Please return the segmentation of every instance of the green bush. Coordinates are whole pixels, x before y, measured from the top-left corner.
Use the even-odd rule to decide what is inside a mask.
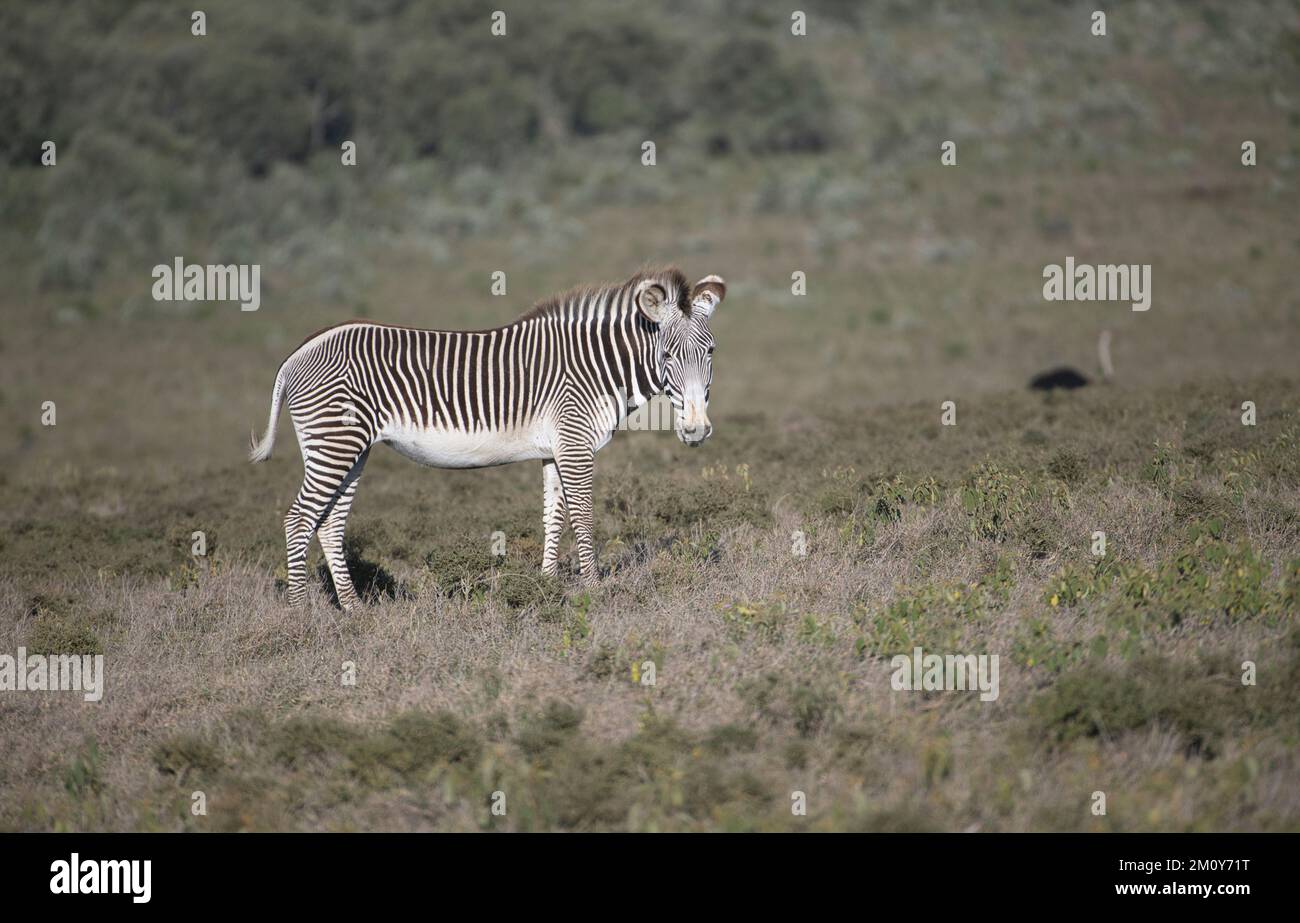
[[[478,536],[460,535],[442,543],[425,555],[425,576],[448,595],[471,595],[475,593],[486,592],[490,585],[493,568],[503,560],[491,554],[491,549],[485,537]]]
[[[1213,670],[1154,657],[1137,659],[1117,668],[1103,663],[1091,663],[1063,676],[1030,705],[1033,732],[1057,743],[1067,743],[1079,737],[1103,737],[1112,739],[1122,733],[1154,726],[1180,733],[1189,752],[1212,758],[1222,736],[1233,717],[1244,714],[1245,699],[1249,694],[1234,676],[1216,675]]]
[[[542,711],[529,717],[516,737],[516,743],[525,756],[532,760],[540,760],[553,751],[563,746],[576,735],[584,719],[583,709],[558,700],[551,700],[546,703]]]
[[[493,595],[513,610],[521,610],[531,608],[550,610],[562,608],[565,600],[564,586],[559,579],[531,571],[527,573],[505,572],[498,574],[493,589]]]
[[[173,735],[158,743],[153,749],[153,759],[155,767],[162,773],[183,777],[190,773],[208,774],[213,773],[220,769],[223,763],[215,744],[203,736],[190,733],[182,733]]]
[[[1052,607],[1070,608],[1079,604],[1086,599],[1099,596],[1106,592],[1112,584],[1118,567],[1114,558],[1099,557],[1086,566],[1068,564],[1060,569],[1049,581],[1042,595],[1043,602]]]
[[[1154,567],[1137,564],[1122,565],[1118,572],[1120,595],[1118,605],[1133,610],[1159,612],[1174,624],[1189,618],[1238,620],[1259,617],[1273,620],[1284,618],[1290,611],[1287,601],[1290,584],[1286,577],[1276,583],[1271,579],[1272,565],[1247,543],[1230,544],[1215,537],[1210,527],[1194,526],[1190,532],[1192,540]]]
[[[970,623],[977,621],[1006,602],[1014,583],[1011,560],[1005,556],[998,559],[991,572],[973,581],[930,584],[903,590],[883,608],[873,611],[861,611],[855,618],[866,633],[857,643],[858,653],[888,656],[909,652],[916,646],[938,651],[955,649]]]
[[[823,151],[832,145],[833,110],[831,100],[817,71],[807,62],[791,62],[783,58],[778,46],[763,37],[729,37],[707,52],[698,74],[692,78],[691,98],[698,101],[700,118],[705,126],[709,149],[716,154],[740,151],[758,154]]]
[[[38,594],[29,601],[27,610],[32,619],[28,629],[25,645],[30,655],[91,655],[103,653],[103,644],[95,630],[96,626],[90,616],[80,610],[78,600],[67,594]]]
[[[1078,453],[1068,449],[1061,449],[1056,452],[1047,464],[1047,471],[1051,476],[1072,486],[1082,483],[1087,476],[1088,468],[1086,459]]]
[[[40,163],[42,141],[57,139],[65,141],[77,127],[63,105],[67,99],[75,69],[69,66],[75,54],[67,35],[50,20],[58,16],[51,7],[44,10],[7,4],[0,12],[0,124],[6,127],[0,135],[0,162],[13,165],[35,165]]]
[[[301,767],[315,761],[341,757],[360,736],[355,730],[341,722],[324,716],[307,715],[294,717],[271,729],[263,729],[266,736],[265,743],[276,762],[290,768]]]
[[[413,711],[400,714],[384,728],[374,733],[356,735],[346,746],[349,773],[367,786],[379,788],[404,780],[423,777],[443,766],[454,764],[472,764],[477,761],[481,746],[476,730],[452,713],[444,711],[432,713]]]
[[[756,602],[746,601],[734,601],[722,606],[722,619],[736,638],[743,638],[752,635],[762,641],[776,641],[782,636],[787,625],[793,623],[796,614],[783,599]]]
[[[97,741],[92,737],[87,737],[83,745],[64,768],[63,777],[64,788],[69,794],[78,799],[99,797],[105,787],[102,757]]]
[[[968,518],[969,529],[974,537],[1002,541],[1009,537],[1012,526],[1025,516],[1038,493],[1022,473],[1008,471],[990,462],[984,464],[967,478],[961,488],[962,507]]]
[[[602,16],[565,33],[550,56],[550,84],[565,116],[567,127],[577,135],[591,135],[630,129],[660,131],[679,119],[682,113],[674,98],[672,82],[678,71],[680,52],[645,21],[622,21]]]

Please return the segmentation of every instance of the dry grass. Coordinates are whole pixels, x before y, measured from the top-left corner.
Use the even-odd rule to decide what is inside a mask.
[[[605,581],[589,595],[534,579],[537,544],[518,538],[504,563],[449,554],[511,520],[480,514],[493,490],[528,495],[532,478],[504,473],[496,485],[444,482],[430,489],[445,537],[431,540],[405,496],[420,471],[383,463],[369,486],[384,514],[358,509],[362,564],[387,576],[384,592],[359,614],[341,614],[322,587],[304,610],[280,602],[274,550],[249,555],[241,533],[221,530],[214,554],[155,577],[86,566],[40,574],[37,541],[21,529],[9,548],[31,571],[0,586],[7,649],[60,625],[56,638],[88,632],[107,657],[106,698],[93,707],[66,693],[10,695],[4,714],[3,824],[14,828],[275,829],[1272,829],[1296,827],[1293,687],[1300,664],[1295,612],[1299,550],[1293,446],[1262,434],[1248,434],[1252,483],[1236,496],[1222,484],[1235,448],[1174,452],[1182,474],[1165,489],[1145,480],[1152,448],[1103,448],[1084,472],[1060,462],[1058,449],[1010,453],[1005,475],[1046,496],[1011,514],[1000,539],[972,530],[959,467],[917,463],[904,482],[934,472],[933,494],[888,511],[878,481],[842,470],[785,479],[782,467],[754,461],[748,474],[652,469],[634,477],[607,463],[602,481]],[[888,658],[919,643],[931,650],[1000,654],[1001,697],[985,705],[969,694],[892,692]],[[1060,431],[1084,436],[1090,415],[1115,401],[1132,409],[1114,427],[1117,447],[1175,394],[1101,393],[1054,403]],[[1074,602],[1048,603],[1064,567],[1091,574],[1090,534],[1105,525],[1114,577]],[[131,512],[145,502],[148,477],[77,481],[80,506],[110,492]],[[1254,386],[1277,410],[1267,431],[1294,433],[1300,414],[1288,383]],[[884,462],[848,424],[830,422],[834,442]],[[1023,425],[1009,414],[987,434],[990,457]],[[275,523],[251,496],[229,515]],[[199,789],[210,799],[206,818],[188,814],[189,795]],[[791,791],[809,793],[809,817],[790,815]],[[1240,686],[1240,661],[1257,661],[1259,685]],[[151,498],[169,509],[187,490],[172,484]],[[1110,813],[1091,817],[1088,797],[1106,790]],[[1189,495],[1228,518],[1187,515]],[[656,663],[655,687],[633,681],[645,660]],[[808,557],[791,554],[791,532],[808,533]],[[506,792],[507,816],[489,813],[493,791]],[[250,470],[235,465],[206,479],[233,481]],[[1177,562],[1187,549],[1204,570],[1187,574]],[[768,446],[777,457],[803,443],[796,437]],[[345,661],[356,663],[356,686],[341,683]],[[1241,582],[1238,571],[1257,558],[1258,575]],[[76,533],[72,513],[49,518]]]

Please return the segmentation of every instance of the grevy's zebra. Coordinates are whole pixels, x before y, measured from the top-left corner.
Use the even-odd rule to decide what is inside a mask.
[[[483,331],[435,331],[355,321],[315,333],[282,363],[275,381],[267,430],[252,446],[251,461],[269,458],[282,403],[289,407],[304,461],[304,481],[285,519],[290,603],[302,602],[306,592],[306,551],[317,531],[341,606],[347,609],[357,600],[343,554],[344,526],[370,447],[383,441],[414,461],[439,468],[476,468],[532,459],[544,460],[543,574],[558,573],[557,550],[567,515],[576,537],[581,576],[588,582],[597,575],[592,530],[593,454],[607,443],[625,414],[657,393],[667,393],[675,409],[677,435],[688,446],[698,446],[713,431],[707,415],[714,345],[708,319],[726,294],[723,279],[711,274],[690,287],[676,268],[643,272],[619,285],[574,290],[541,303],[509,326]]]

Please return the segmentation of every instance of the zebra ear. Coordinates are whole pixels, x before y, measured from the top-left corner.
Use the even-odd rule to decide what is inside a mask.
[[[667,292],[663,286],[651,280],[644,280],[637,286],[635,300],[638,308],[643,315],[654,324],[662,324],[668,317],[669,309]]]
[[[690,299],[692,310],[701,312],[707,317],[711,315],[718,305],[725,298],[726,288],[724,280],[716,275],[709,275],[698,281],[693,288]]]

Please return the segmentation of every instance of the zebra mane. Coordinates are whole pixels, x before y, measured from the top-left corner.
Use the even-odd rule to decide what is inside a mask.
[[[689,287],[685,276],[676,266],[668,266],[643,269],[624,282],[579,286],[575,287],[536,302],[532,308],[518,318],[519,321],[549,316],[558,312],[565,306],[579,299],[624,291],[634,287],[646,280],[652,280],[663,286],[671,296],[675,294],[677,303],[683,306],[689,305]]]

